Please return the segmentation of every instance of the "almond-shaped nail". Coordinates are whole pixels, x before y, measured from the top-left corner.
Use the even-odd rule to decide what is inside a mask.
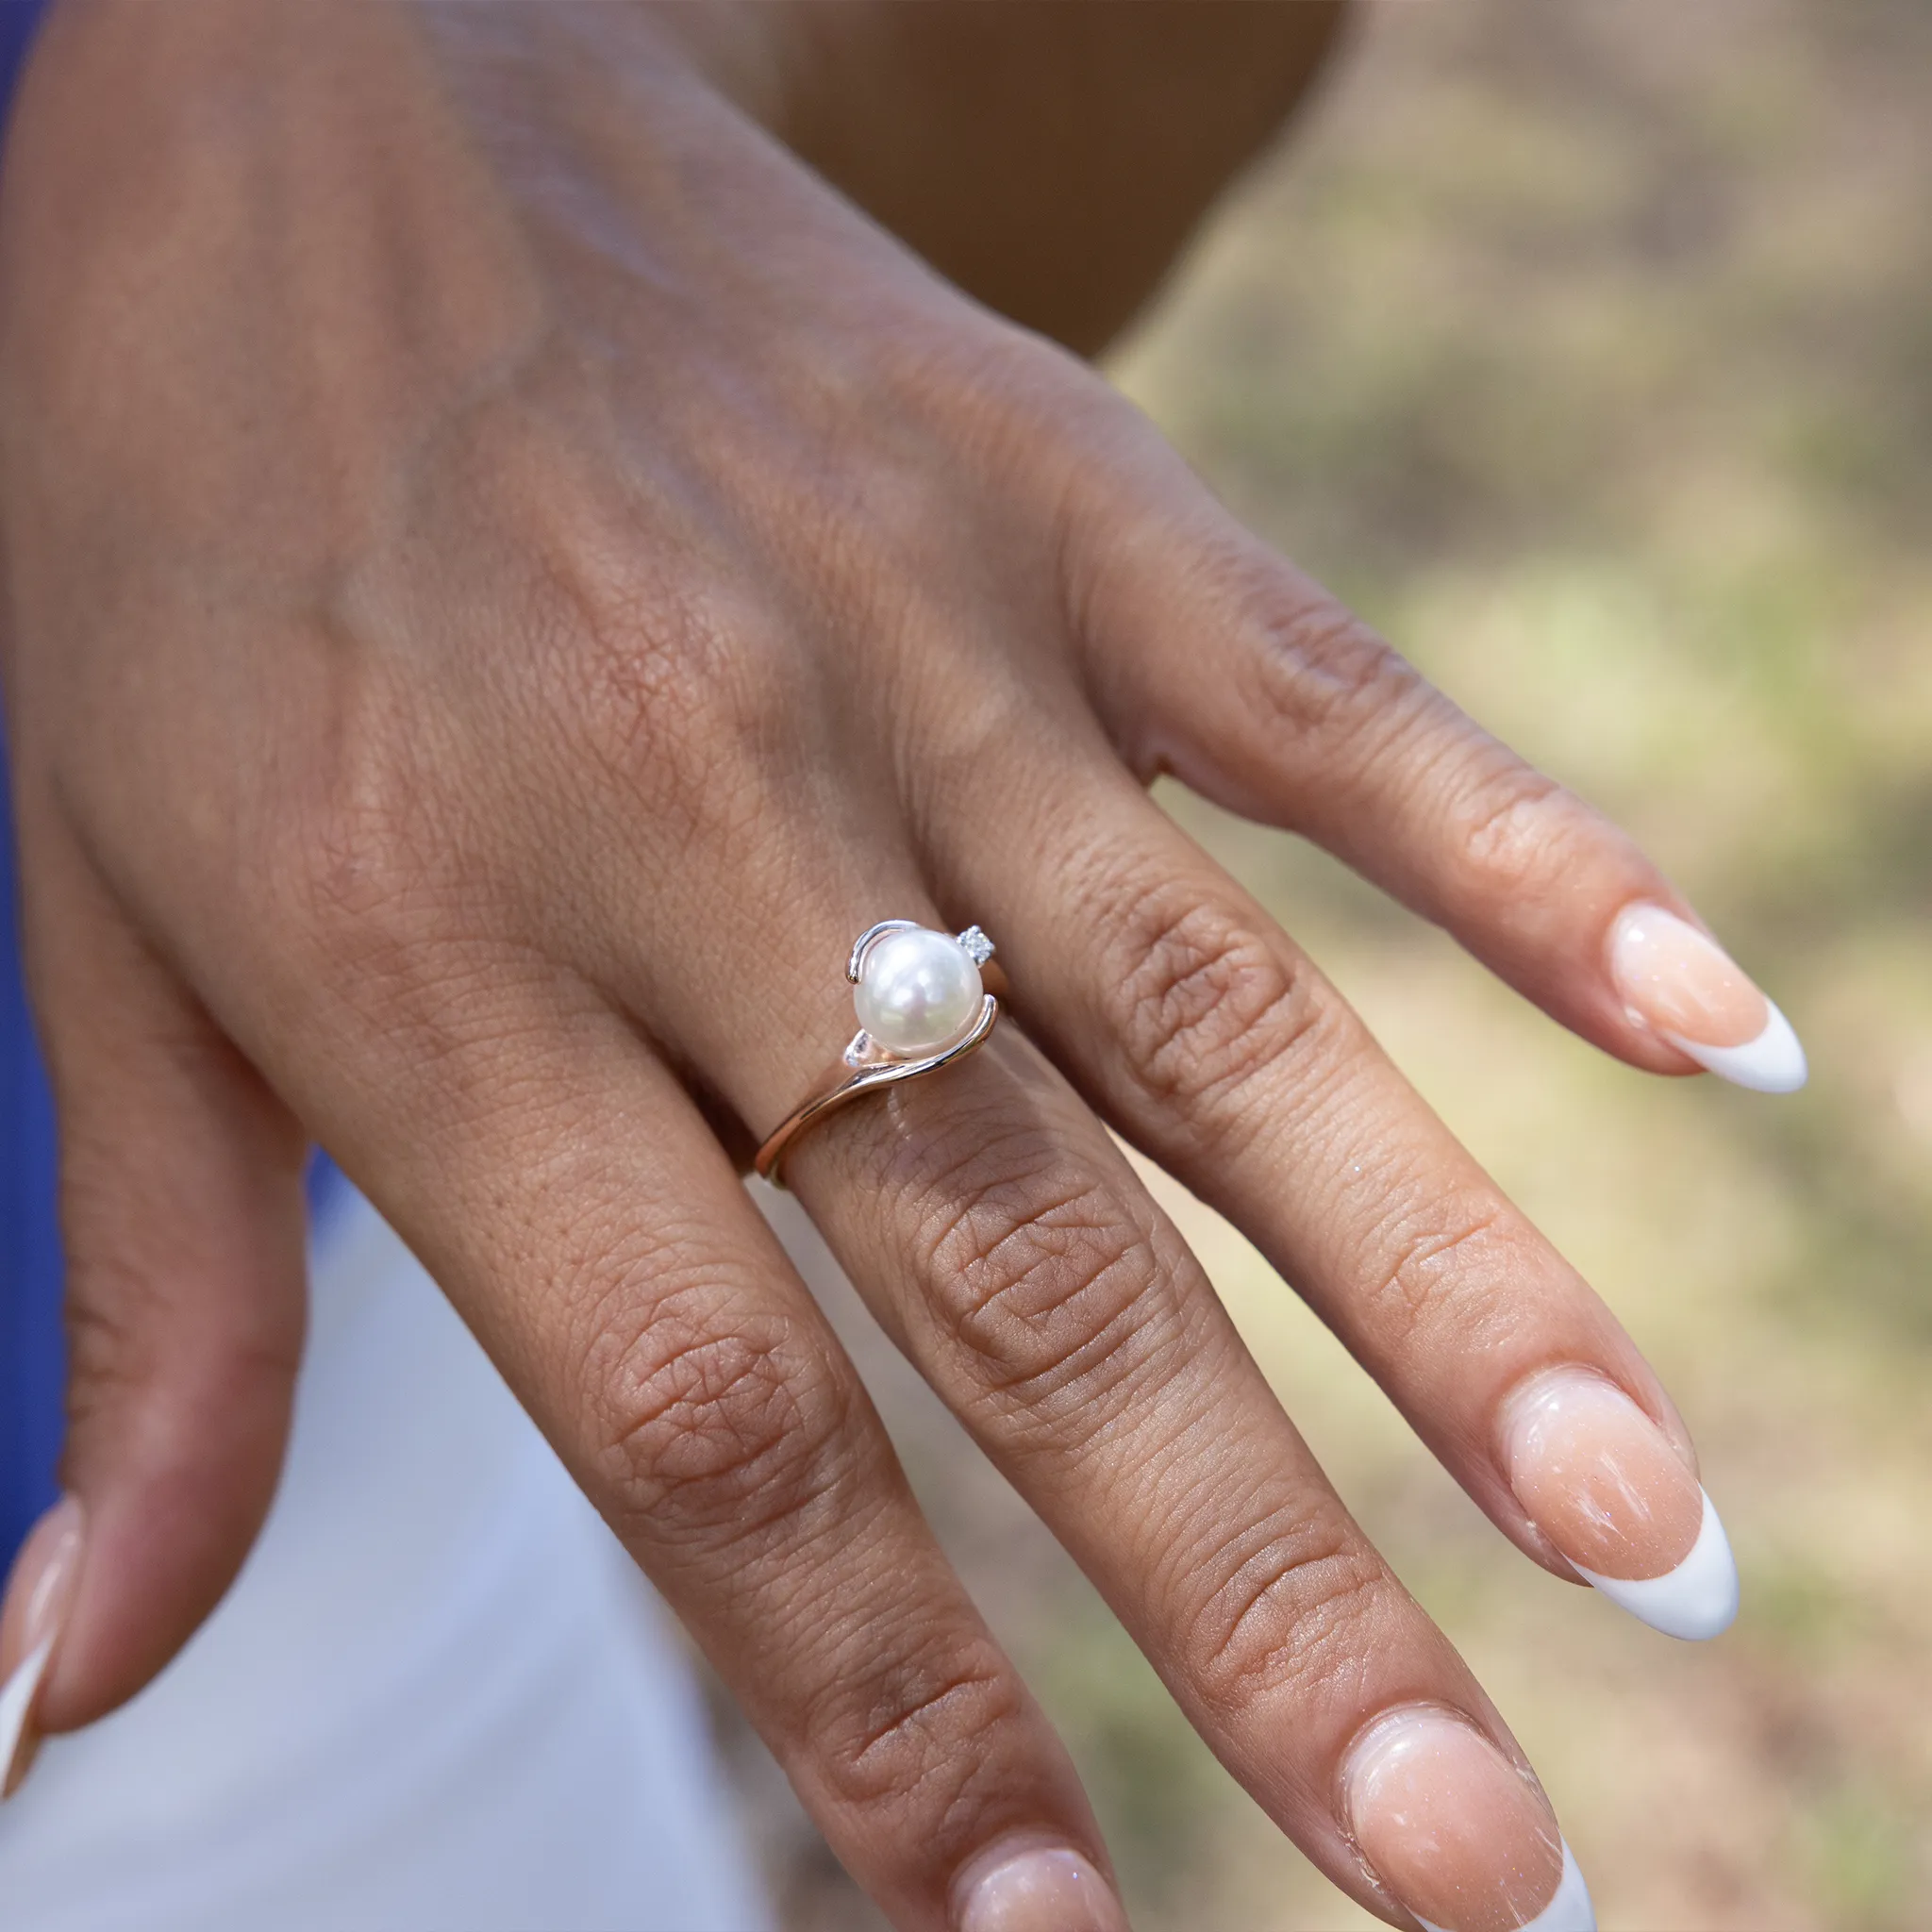
[[[1739,1578],[1722,1524],[1706,1492],[1663,1431],[1624,1391],[1594,1370],[1574,1365],[1543,1372],[1511,1393],[1501,1409],[1501,1446],[1507,1476],[1526,1513],[1586,1580],[1641,1621],[1672,1636],[1692,1641],[1716,1637],[1733,1622],[1739,1606]]]
[[[1399,1707],[1371,1722],[1351,1746],[1342,1767],[1343,1824],[1378,1881],[1430,1932],[1594,1932],[1595,1921],[1587,1888],[1541,1789],[1465,1717],[1443,1707],[1425,1705]]]
[[[1609,963],[1613,982],[1633,1016],[1708,1070],[1742,1087],[1770,1093],[1790,1092],[1805,1086],[1808,1072],[1803,1047],[1786,1017],[1708,936],[1681,918],[1656,906],[1641,904],[1626,908],[1618,917],[1610,938]]]
[[[1113,1890],[1088,1858],[1069,1847],[1036,1843],[1010,1850],[995,1850],[962,1874],[958,1919],[958,1932],[1127,1932],[1126,1917]]]
[[[16,1558],[0,1612],[0,1800],[13,1795],[30,1768],[39,1741],[34,1721],[35,1703],[74,1595],[83,1540],[83,1517],[78,1503],[64,1497],[34,1527]]]

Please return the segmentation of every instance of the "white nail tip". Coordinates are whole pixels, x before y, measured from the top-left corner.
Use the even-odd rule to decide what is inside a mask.
[[[4,1790],[12,1771],[32,1706],[52,1653],[53,1640],[50,1636],[22,1662],[0,1690],[0,1791]]]
[[[1699,1534],[1690,1552],[1672,1571],[1654,1578],[1629,1579],[1603,1576],[1575,1564],[1572,1566],[1593,1587],[1644,1623],[1665,1634],[1688,1641],[1707,1641],[1728,1628],[1738,1613],[1740,1595],[1738,1574],[1723,1524],[1707,1495],[1703,1491],[1703,1512]]]
[[[1517,1932],[1596,1932],[1596,1923],[1589,1889],[1566,1840],[1563,1844],[1563,1863],[1557,1890],[1546,1907],[1530,1922],[1519,1928]],[[1447,1928],[1416,1915],[1418,1923],[1428,1932],[1452,1932]]]
[[[1781,1010],[1767,999],[1768,1018],[1760,1033],[1749,1041],[1735,1047],[1712,1047],[1667,1031],[1664,1037],[1708,1071],[1743,1088],[1768,1093],[1787,1093],[1804,1088],[1809,1073],[1803,1045]]]

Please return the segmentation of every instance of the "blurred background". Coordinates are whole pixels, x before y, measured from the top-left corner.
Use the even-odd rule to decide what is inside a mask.
[[[1677,1646],[1515,1557],[1278,1280],[1227,1227],[1157,1180],[1280,1393],[1372,1536],[1474,1665],[1546,1779],[1611,1932],[1909,1932],[1932,1893],[1932,10],[1920,0],[1537,0],[1373,8],[1312,113],[1229,201],[1111,371],[1251,523],[1349,599],[1478,718],[1634,830],[1795,1021],[1813,1057],[1809,1091],[1771,1102],[1708,1081],[1651,1081],[1601,1058],[1493,985],[1450,944],[1312,853],[1169,794],[1167,802],[1311,949],[1435,1106],[1623,1315],[1690,1418],[1744,1574],[1743,1617],[1714,1647]],[[786,1222],[870,1378],[925,1504],[975,1593],[1070,1741],[1102,1817],[1141,1932],[1304,1932],[1373,1924],[1319,1880],[1208,1756],[1092,1592],[873,1330],[804,1227]],[[841,1877],[753,1740],[719,1714],[791,1932],[858,1932],[882,1923]]]

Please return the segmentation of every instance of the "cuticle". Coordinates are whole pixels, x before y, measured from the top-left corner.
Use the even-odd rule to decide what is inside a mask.
[[[1337,1759],[1335,1777],[1335,1798],[1331,1808],[1352,1848],[1361,1857],[1355,1834],[1349,1792],[1349,1770],[1372,1735],[1404,1718],[1417,1714],[1439,1713],[1487,1738],[1490,1734],[1464,1710],[1440,1698],[1414,1698],[1385,1707],[1365,1720],[1353,1734]]]
[[[1596,1365],[1573,1359],[1551,1362],[1526,1373],[1514,1383],[1495,1404],[1491,1457],[1505,1487],[1514,1495],[1514,1485],[1509,1474],[1506,1439],[1510,1411],[1538,1380],[1562,1374],[1593,1380],[1623,1397],[1669,1442],[1692,1476],[1701,1480],[1701,1468],[1689,1430],[1665,1396],[1660,1407],[1655,1407],[1621,1377]]]
[[[1500,1736],[1464,1708],[1439,1698],[1415,1698],[1386,1707],[1360,1724],[1337,1759],[1336,1802],[1332,1807],[1339,1834],[1352,1855],[1370,1890],[1398,1915],[1413,1921],[1414,1909],[1387,1884],[1364,1852],[1355,1829],[1348,1793],[1348,1769],[1374,1732],[1405,1717],[1424,1713],[1437,1713],[1466,1729],[1494,1751],[1536,1798],[1549,1818],[1551,1828],[1560,1843],[1561,1833],[1547,1790],[1514,1739],[1507,1735]]]
[[[949,1923],[957,1923],[960,1912],[980,1880],[1028,1852],[1067,1852],[1085,1861],[1106,1886],[1118,1890],[1118,1882],[1104,1853],[1040,1825],[1020,1825],[1003,1832],[978,1847],[956,1866],[949,1887]]]
[[[1531,1391],[1539,1384],[1560,1375],[1591,1377],[1634,1400],[1620,1381],[1593,1365],[1569,1357],[1547,1360],[1521,1374],[1497,1400],[1493,1407],[1491,1449],[1492,1461],[1500,1479],[1512,1495],[1516,1492],[1510,1473],[1507,1439],[1516,1411]]]
[[[1389,1706],[1370,1717],[1357,1729],[1338,1757],[1332,1811],[1340,1836],[1354,1857],[1364,1879],[1378,1899],[1399,1914],[1413,1919],[1413,1914],[1406,1902],[1391,1889],[1363,1851],[1354,1825],[1349,1792],[1349,1768],[1367,1740],[1377,1730],[1413,1713],[1439,1713],[1471,1731],[1499,1752],[1520,1775],[1524,1775],[1547,1806],[1548,1798],[1535,1774],[1513,1747],[1507,1748],[1468,1712],[1440,1698],[1417,1698]]]

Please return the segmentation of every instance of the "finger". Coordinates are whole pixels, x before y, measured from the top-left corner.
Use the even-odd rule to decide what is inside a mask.
[[[333,1151],[442,1283],[583,1488],[731,1685],[841,1858],[901,1927],[994,1932],[1003,1897],[1039,1888],[1074,1932],[1119,1932],[1122,1921],[1092,1818],[1065,1753],[931,1539],[857,1374],[692,1106],[626,1023],[564,976],[464,972],[460,987],[405,1010],[389,999],[383,1028],[303,1067]],[[359,1094],[378,1078],[387,1101],[375,1117]]]
[[[1523,1924],[1556,1898],[1566,1868],[1553,1817],[1493,1710],[1447,1641],[1402,1589],[1344,1510],[1244,1350],[1198,1266],[1091,1113],[1017,1034],[1003,1029],[973,1058],[858,1100],[800,1137],[783,1171],[882,1323],[1102,1591],[1207,1740],[1271,1814],[1336,1881],[1385,1914],[1407,1908],[1439,1923]],[[793,899],[785,906],[790,944],[713,1045],[718,1078],[748,1119],[767,1124],[808,1084],[793,1018],[824,1009],[826,1040],[838,1033],[838,943]],[[1403,1733],[1414,1712],[1433,1740],[1416,1774],[1453,1850],[1435,1860],[1383,1790],[1364,1796],[1357,1770],[1363,1740],[1386,1720]],[[877,910],[939,924],[910,890]],[[817,930],[823,979],[801,936]]]
[[[1164,768],[1230,809],[1306,834],[1457,939],[1543,1009],[1604,1049],[1652,1072],[1687,1073],[1687,1060],[1750,1088],[1782,1093],[1805,1083],[1805,1054],[1786,1019],[1716,943],[1679,894],[1618,826],[1487,734],[1333,597],[1236,525],[1166,458],[1147,468],[1147,500],[1131,505],[1124,531],[1117,499],[1071,558],[1091,678],[1117,741],[1142,774]]]
[[[285,1445],[304,1320],[305,1224],[300,1129],[170,973],[144,949],[62,833],[24,810],[29,870],[24,921],[28,971],[57,1106],[69,1346],[69,1430],[61,1470],[64,1499],[25,1546],[9,1585],[0,1658],[14,1699],[16,1783],[40,1732],[68,1730],[102,1715],[148,1683],[201,1624],[237,1574],[270,1505]]]
[[[1086,770],[1064,758],[1039,796],[1031,843],[1009,835],[995,858],[963,839],[949,856],[962,890],[977,890],[1009,925],[1008,961],[1023,1009],[1108,1120],[1250,1236],[1383,1386],[1429,1445],[1507,1535],[1551,1569],[1583,1574],[1648,1621],[1682,1636],[1715,1636],[1736,1610],[1736,1576],[1680,1423],[1631,1340],[1598,1297],[1521,1214],[1389,1063],[1353,1012],[1293,943],[1108,759]]]

